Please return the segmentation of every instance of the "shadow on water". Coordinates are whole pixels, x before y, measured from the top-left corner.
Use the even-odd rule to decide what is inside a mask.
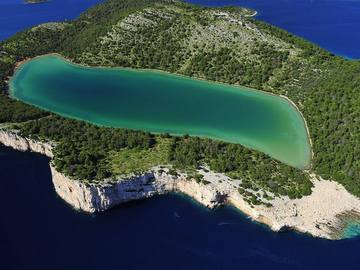
[[[359,269],[360,263],[358,252],[360,245],[360,238],[333,242],[314,238],[291,232],[283,233],[274,233],[265,227],[257,225],[230,207],[209,211],[183,196],[172,194],[156,198],[125,204],[104,213],[91,215],[81,213],[74,210],[57,197],[52,185],[48,159],[36,154],[22,153],[6,148],[0,148],[0,204],[2,208],[0,216],[0,258],[2,269],[113,269],[117,267],[123,269],[170,269],[226,269],[250,266],[255,269],[340,269],[346,261],[347,269]]]

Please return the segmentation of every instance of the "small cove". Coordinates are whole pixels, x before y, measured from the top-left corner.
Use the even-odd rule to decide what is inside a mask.
[[[186,134],[222,140],[227,142],[238,143],[265,153],[289,165],[303,169],[310,165],[311,151],[305,124],[300,114],[294,106],[284,98],[241,87],[199,80],[153,71],[142,71],[118,68],[91,68],[74,65],[55,55],[47,55],[33,59],[22,64],[10,81],[10,95],[17,99],[67,117],[79,119],[99,125],[142,130],[157,133]]]

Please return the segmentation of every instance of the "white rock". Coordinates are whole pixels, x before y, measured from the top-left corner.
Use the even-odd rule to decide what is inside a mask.
[[[272,202],[273,207],[267,207],[263,205],[251,206],[238,191],[239,181],[233,181],[224,175],[206,170],[199,170],[207,184],[198,183],[193,179],[188,181],[185,174],[180,174],[176,177],[169,174],[168,169],[153,168],[153,172],[146,173],[142,175],[119,179],[111,184],[107,183],[98,185],[92,184],[85,184],[80,181],[70,179],[50,165],[54,186],[57,194],[74,208],[91,213],[103,211],[125,202],[147,198],[172,192],[181,192],[193,198],[205,206],[211,208],[217,207],[229,202],[254,220],[268,225],[273,231],[280,231],[286,229],[293,229],[319,237],[331,239],[337,239],[344,225],[343,217],[349,215],[353,218],[360,218],[360,199],[352,195],[340,184],[322,179],[315,175],[311,175],[314,186],[311,195],[299,199],[291,200],[287,197],[275,198]],[[52,144],[39,142],[19,136],[15,131],[0,129],[0,143],[21,151],[31,151],[43,154],[49,157],[53,157]]]

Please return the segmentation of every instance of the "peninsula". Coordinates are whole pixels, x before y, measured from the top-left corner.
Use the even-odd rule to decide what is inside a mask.
[[[360,221],[360,192],[359,141],[360,63],[337,57],[302,39],[253,18],[254,11],[242,8],[206,8],[169,0],[108,0],[88,10],[74,21],[41,25],[17,34],[0,44],[0,142],[17,150],[39,152],[51,158],[51,168],[55,189],[60,196],[75,208],[89,212],[104,211],[123,202],[171,192],[182,192],[211,208],[230,203],[255,220],[267,224],[274,230],[294,229],[320,237],[338,239],[343,237],[342,231],[351,222]],[[248,92],[261,90],[279,99],[286,96],[286,105],[296,112],[289,118],[285,107],[277,112],[257,103],[243,119],[255,119],[231,135],[245,136],[244,129],[260,139],[254,144],[241,140],[235,141],[207,132],[193,132],[172,114],[174,103],[168,100],[162,102],[163,95],[155,95],[146,102],[140,101],[146,92],[130,97],[128,90],[121,96],[129,107],[127,111],[116,111],[109,98],[105,112],[92,103],[86,107],[86,117],[61,112],[70,109],[66,92],[57,94],[55,84],[70,87],[66,82],[76,67],[72,66],[60,71],[58,79],[44,70],[33,68],[34,58],[39,61],[55,53],[78,65],[90,67],[127,67],[129,72],[138,69],[157,70],[219,83],[219,87],[231,87],[231,92],[246,87]],[[223,109],[236,99],[234,94],[227,100],[219,93],[220,103],[200,111],[202,104],[213,104],[198,94],[198,108],[193,104],[187,108],[195,111],[194,116],[201,116],[195,127],[206,122],[209,115],[220,119],[217,125],[219,134],[232,125],[228,132],[239,125],[229,114],[238,112]],[[80,99],[102,101],[95,89],[106,89],[105,84],[94,81],[86,87],[85,79],[82,85],[76,85],[80,92],[69,91]],[[299,158],[300,152],[292,150],[293,145],[286,146],[288,135],[295,144],[300,133],[308,145],[309,164],[298,166],[289,159]],[[168,125],[163,125],[161,130],[146,128],[160,109],[167,109]],[[265,142],[274,142],[277,136],[281,136],[276,149],[294,151],[285,155],[275,156],[275,150],[267,151]],[[255,116],[264,112],[268,117],[288,117],[281,126],[276,118],[270,118],[262,127]],[[121,120],[119,125],[112,124],[106,125],[88,116],[98,112],[108,122]],[[139,84],[155,78],[151,73],[143,73],[136,76]],[[45,87],[49,92],[41,92],[42,76],[53,82],[54,86]],[[270,141],[270,130],[276,127],[277,135]],[[179,123],[182,132],[174,132],[174,123]],[[101,72],[95,68],[85,69],[80,72]],[[171,75],[172,80],[191,80]],[[125,124],[130,118],[136,126]],[[293,128],[293,134],[286,131],[287,127]],[[133,118],[135,112],[141,112],[138,118]],[[196,82],[198,87],[209,82]],[[56,100],[57,108],[49,106]],[[120,76],[116,70],[110,71]]]

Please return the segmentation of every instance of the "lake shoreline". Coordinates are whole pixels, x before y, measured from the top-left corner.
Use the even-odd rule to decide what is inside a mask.
[[[183,78],[188,80],[197,81],[202,81],[207,83],[210,85],[230,87],[229,89],[243,91],[244,95],[253,94],[262,94],[269,97],[274,97],[282,99],[288,106],[293,108],[299,114],[299,119],[296,119],[299,126],[301,125],[304,133],[306,133],[306,139],[304,134],[303,139],[309,149],[306,159],[309,161],[304,164],[295,167],[306,171],[310,170],[313,157],[312,141],[310,136],[310,132],[306,120],[298,107],[291,99],[284,95],[280,95],[239,85],[229,84],[221,82],[210,81],[203,78],[191,77],[181,74],[155,69],[142,69],[123,67],[96,66],[92,66],[74,63],[73,61],[57,53],[52,53],[25,59],[16,63],[13,75],[8,78],[8,82],[18,72],[25,63],[47,56],[54,56],[77,68],[87,68],[92,70],[95,68],[99,69],[138,72],[152,72],[161,75],[169,75],[177,79]],[[249,144],[250,141],[242,143],[238,142],[233,139],[229,140],[224,139],[215,134],[210,135],[206,135],[198,133],[190,136],[205,137],[216,140],[233,143],[245,144],[248,148],[252,149],[261,150],[257,148],[253,144]],[[62,112],[58,112],[59,115],[70,118],[83,121],[100,126],[109,127],[116,127],[112,124],[100,123],[81,118],[80,116],[75,116]],[[138,130],[142,130],[150,132],[154,134],[165,133],[161,131],[152,131],[150,127],[142,129],[138,127],[128,127],[129,129]],[[167,132],[176,136],[180,136],[184,134],[179,131],[173,132],[167,131]],[[48,110],[48,109],[39,105],[27,103],[43,110]],[[291,162],[287,162],[279,156],[276,159],[281,161],[291,166]],[[17,98],[9,90],[9,96],[23,102],[22,100]],[[261,151],[271,156],[271,151]],[[124,128],[124,126],[115,126],[120,128]]]

